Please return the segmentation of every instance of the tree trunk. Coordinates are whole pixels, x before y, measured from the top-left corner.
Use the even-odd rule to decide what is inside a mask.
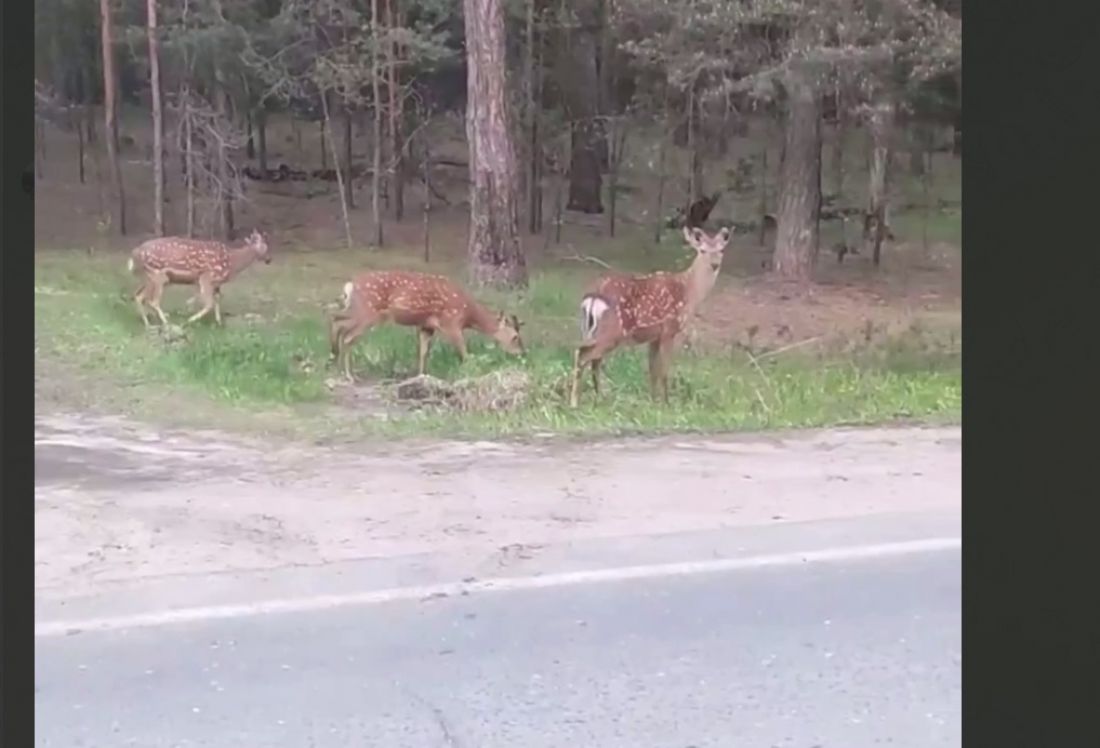
[[[889,140],[889,131],[893,120],[894,108],[890,102],[878,102],[871,109],[868,122],[868,127],[871,139],[871,161],[868,186],[869,204],[865,222],[864,243],[869,246],[874,266],[880,265],[881,246],[887,230],[888,196],[888,169],[890,157]]]
[[[844,161],[848,131],[848,119],[846,107],[839,83],[836,88],[836,101],[837,111],[834,142],[833,147],[833,170],[835,199],[838,207],[843,207],[845,171]]]
[[[774,272],[782,278],[803,281],[810,280],[817,241],[816,211],[819,204],[820,182],[819,136],[821,123],[819,96],[813,85],[796,71],[785,79],[789,105],[780,178],[776,241],[773,264]]]
[[[323,170],[327,169],[327,156],[326,133],[326,124],[323,116],[319,123],[320,141],[321,169]]]
[[[116,107],[116,81],[112,35],[110,0],[100,0],[101,32],[101,44],[103,64],[105,127],[109,165],[113,185],[117,198],[117,213],[118,229],[121,235],[126,235],[126,204],[118,151]]]
[[[353,241],[350,223],[349,207],[344,177],[336,147],[335,137],[332,131],[330,111],[328,105],[328,91],[322,91],[320,97],[323,115],[322,126],[330,132],[328,140],[332,149],[332,153],[337,181],[338,190],[341,200],[341,213],[343,221],[347,246],[349,250],[353,248]]]
[[[79,180],[82,185],[86,182],[85,165],[85,139],[84,124],[81,112],[76,112],[72,120],[76,130],[78,142],[78,158]]]
[[[265,106],[261,105],[257,112],[257,124],[258,147],[259,167],[262,174],[266,175],[268,168],[268,155],[266,130],[267,120],[267,114]]]
[[[189,109],[190,93],[189,89],[186,93],[183,115],[185,132],[184,137],[186,180],[187,237],[194,237],[196,210],[195,197],[193,125]]]
[[[390,144],[392,168],[392,188],[394,204],[394,219],[399,222],[403,219],[404,208],[403,175],[402,120],[402,111],[397,68],[398,58],[398,44],[392,39],[386,46],[387,62],[387,82]],[[395,8],[396,0],[386,0],[386,26],[391,30],[396,27],[398,12]]]
[[[425,264],[430,263],[430,223],[431,201],[431,153],[429,139],[426,133],[422,135],[423,145],[423,172],[424,192],[422,208],[423,216],[423,259]]]
[[[86,129],[86,141],[89,147],[97,145],[97,135],[95,127],[95,116],[93,70],[91,65],[82,66],[81,77],[82,75],[84,94],[84,110]]]
[[[246,111],[246,158],[250,160],[255,159],[255,146],[253,121],[252,110]]]
[[[759,239],[759,246],[764,247],[766,239],[766,217],[768,213],[768,130],[765,126],[764,138],[762,139],[761,152],[761,175],[760,194],[759,217],[760,222]]]
[[[161,98],[161,87],[159,67],[159,43],[157,35],[157,0],[147,0],[147,23],[150,69],[150,79],[152,106],[153,132],[154,200],[154,233],[159,236],[165,236],[164,199],[164,173],[163,114]]]
[[[344,127],[344,175],[342,187],[349,210],[355,208],[353,182],[352,178],[353,170],[353,127],[351,107],[345,102],[343,123]]]
[[[468,238],[469,275],[476,285],[527,286],[527,268],[519,238],[519,223],[515,151],[510,116],[506,72],[505,26],[502,0],[464,0],[468,81],[467,86],[466,125],[469,152],[470,188],[470,222]]]
[[[595,3],[580,3],[574,9],[578,19],[578,28],[571,36],[571,44],[565,55],[564,66],[568,73],[565,88],[567,113],[571,122],[571,143],[570,176],[567,209],[588,214],[603,214],[601,151],[607,145],[604,130],[599,121],[599,76],[596,64],[600,40],[598,10]]]
[[[539,107],[537,74],[536,69],[535,0],[528,0],[526,22],[526,59],[525,64],[526,106],[526,126],[528,141],[528,163],[526,185],[528,224],[528,233],[535,234],[541,229],[541,196],[539,168],[541,149],[538,138],[538,119]]]
[[[382,174],[382,152],[384,147],[383,134],[383,115],[380,88],[380,76],[379,55],[380,47],[378,34],[379,22],[378,0],[371,0],[371,13],[374,48],[371,55],[372,81],[372,105],[374,110],[372,180],[372,218],[374,231],[373,244],[377,247],[383,246],[384,238],[380,198]]]
[[[656,194],[656,202],[654,210],[654,228],[653,241],[655,245],[660,243],[661,233],[664,222],[664,196],[666,180],[666,157],[668,141],[670,137],[668,126],[668,111],[666,98],[664,113],[664,123],[658,147],[658,182]]]
[[[218,163],[217,163],[219,187],[217,192],[221,209],[221,226],[223,235],[226,241],[231,241],[235,239],[235,225],[233,205],[233,193],[230,172],[229,154],[223,138],[219,138],[216,145]],[[221,70],[215,69],[214,94],[219,126],[229,128],[229,110],[228,93],[225,88]]]

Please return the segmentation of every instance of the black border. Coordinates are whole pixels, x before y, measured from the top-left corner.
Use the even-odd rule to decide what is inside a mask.
[[[1100,192],[1097,188],[1097,75],[1100,71],[1100,22],[1095,4],[974,2],[966,6],[964,29],[965,234],[963,307],[966,381],[964,443],[964,744],[975,746],[1100,746],[1100,723],[1093,714],[1100,691],[1100,621],[1098,617],[1096,520],[1098,487],[1089,469],[1096,463],[1097,370]]]
[[[3,108],[2,141],[2,198],[0,258],[2,346],[0,378],[4,390],[0,418],[4,433],[0,443],[3,459],[0,496],[0,569],[3,598],[3,659],[0,674],[0,693],[3,699],[0,743],[5,746],[33,746],[33,622],[34,618],[33,447],[33,418],[34,356],[32,316],[34,267],[33,194],[33,64],[34,2],[7,2],[0,4],[0,25],[3,29],[0,104]]]

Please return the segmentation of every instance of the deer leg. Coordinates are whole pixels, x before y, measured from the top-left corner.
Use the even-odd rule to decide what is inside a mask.
[[[418,331],[418,376],[424,376],[426,369],[426,363],[434,336],[434,330],[427,328],[420,328]]]
[[[332,361],[338,361],[340,350],[343,335],[348,324],[349,317],[345,314],[339,313],[332,316],[329,327],[329,337],[331,357]]]
[[[460,361],[465,361],[468,355],[465,341],[462,329],[448,326],[446,327],[441,327],[439,331],[450,344],[455,348],[459,355]]]
[[[590,358],[593,348],[583,346],[576,349],[574,355],[574,362],[571,380],[570,399],[570,408],[577,408],[579,404],[579,398],[581,382],[581,377],[584,367],[590,363]]]
[[[213,295],[214,311],[216,324],[220,326],[223,324],[220,306],[220,298],[221,294],[220,287],[214,289]]]
[[[660,342],[661,341],[657,340],[650,343],[648,349],[648,372],[651,396],[656,397],[659,378],[659,364]]]
[[[660,384],[664,403],[669,403],[668,384],[668,370],[673,348],[673,340],[668,339],[659,341],[658,345],[656,358],[657,370],[657,380]],[[653,394],[656,396],[656,389]]]
[[[374,313],[356,320],[348,320],[342,324],[342,334],[337,338],[338,352],[338,363],[342,357],[344,375],[349,383],[354,383],[355,379],[351,371],[350,358],[350,347],[363,333],[378,322],[380,317]]]
[[[592,380],[594,391],[598,398],[600,395],[600,380],[599,376],[602,363],[602,359],[596,358],[590,362]]]
[[[142,284],[135,293],[133,299],[146,329],[150,327],[150,325],[145,307],[145,294],[147,286],[147,282],[143,282]]]
[[[160,273],[149,277],[146,288],[145,301],[154,309],[164,327],[168,325],[168,320],[160,305],[160,301],[168,278]]]
[[[210,313],[215,307],[215,300],[213,284],[209,276],[204,275],[199,277],[199,295],[203,302],[203,307],[196,313],[187,319],[187,324],[192,324]]]

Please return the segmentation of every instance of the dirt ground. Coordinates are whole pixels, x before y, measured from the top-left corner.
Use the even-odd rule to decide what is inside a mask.
[[[54,599],[142,579],[307,565],[421,553],[469,552],[483,555],[486,571],[498,570],[547,544],[897,512],[956,509],[960,500],[961,434],[958,428],[843,430],[742,437],[633,439],[602,443],[541,439],[507,443],[424,441],[391,446],[321,448],[272,444],[211,433],[167,432],[123,420],[72,416],[40,416],[36,421],[35,572],[37,596]]]

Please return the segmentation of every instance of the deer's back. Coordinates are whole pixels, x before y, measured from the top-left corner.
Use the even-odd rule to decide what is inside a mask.
[[[195,282],[202,273],[211,273],[216,281],[227,277],[230,269],[230,261],[228,249],[225,244],[215,241],[196,240],[177,237],[168,237],[149,240],[138,246],[133,252],[133,259],[136,266],[147,271],[165,271],[172,282]]]
[[[665,334],[675,334],[682,327],[686,313],[686,291],[682,279],[675,274],[655,273],[650,275],[635,277],[630,284],[617,286],[620,294],[615,300],[615,309],[621,324],[623,332],[635,342],[642,343],[655,340]]]
[[[468,297],[465,291],[445,277],[407,271],[375,271],[361,274],[353,280],[355,303],[381,313],[398,324],[414,326],[433,325],[445,320],[451,320],[464,323],[468,308]]]

